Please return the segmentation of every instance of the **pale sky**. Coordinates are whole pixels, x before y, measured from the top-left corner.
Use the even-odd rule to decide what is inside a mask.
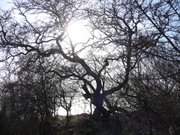
[[[69,112],[73,115],[84,113],[91,113],[90,109],[90,105],[88,101],[87,101],[82,97],[76,97],[73,101],[73,106],[72,104],[71,112]],[[58,114],[61,115],[66,115],[66,111],[62,108],[60,107],[58,111]],[[92,105],[92,109],[93,111],[93,107]]]
[[[0,8],[3,9],[7,9],[11,7],[12,5],[12,0],[0,0]]]

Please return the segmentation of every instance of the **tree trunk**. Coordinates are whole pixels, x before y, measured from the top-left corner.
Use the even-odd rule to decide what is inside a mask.
[[[93,102],[92,102],[95,106],[96,107],[93,113],[93,117],[96,119],[104,118],[108,118],[109,117],[109,113],[103,106],[103,101],[104,99],[102,94],[97,95],[99,96],[96,95],[94,98]]]
[[[70,122],[70,114],[68,113],[70,113],[67,109],[66,112],[66,122],[65,126],[68,127]]]

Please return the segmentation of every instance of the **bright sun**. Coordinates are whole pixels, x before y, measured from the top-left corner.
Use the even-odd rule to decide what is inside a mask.
[[[88,41],[88,40],[91,36],[89,27],[87,26],[87,22],[85,21],[79,20],[81,21],[74,21],[70,23],[69,24],[67,28],[67,33],[69,38],[72,42],[72,43],[76,44],[80,43],[84,43]]]
[[[66,30],[66,33],[69,41],[70,39],[76,51],[81,50],[81,48],[85,48],[86,44],[87,41],[91,38],[91,34],[90,29],[87,25],[88,25],[87,21],[83,21],[82,20],[78,21],[72,21],[72,22],[68,24],[68,26]],[[71,114],[75,115],[76,114],[85,113],[89,113],[90,111],[90,109],[88,105],[87,107],[88,102],[83,98],[78,98],[80,97],[76,98],[75,97],[74,104],[71,109]],[[60,115],[66,115],[66,111],[62,108],[59,108],[58,113]],[[86,54],[81,53],[81,56],[83,56]]]

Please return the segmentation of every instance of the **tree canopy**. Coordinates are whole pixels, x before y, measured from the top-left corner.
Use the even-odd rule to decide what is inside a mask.
[[[151,114],[147,120],[151,122],[151,126],[157,126],[152,124],[156,120],[168,130],[171,126],[175,131],[176,120],[178,119],[179,107],[180,67],[180,11],[180,0],[150,0],[128,0],[124,1],[120,0],[95,0],[91,2],[84,0],[14,0],[12,10],[0,10],[0,49],[1,57],[0,62],[4,64],[6,76],[3,79],[1,87],[1,112],[4,108],[8,113],[8,109],[13,117],[17,116],[21,119],[30,118],[35,115],[43,121],[55,114],[60,106],[66,109],[68,116],[72,103],[73,97],[76,95],[80,96],[89,101],[94,107],[93,118],[98,119],[107,118],[116,114],[125,114],[129,117],[138,112],[146,112]],[[91,35],[86,42],[73,42],[67,32],[68,25],[75,20],[86,20]],[[159,117],[158,121],[155,116]]]

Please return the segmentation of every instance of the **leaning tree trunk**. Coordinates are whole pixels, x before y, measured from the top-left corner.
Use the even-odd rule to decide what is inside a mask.
[[[93,113],[93,117],[96,119],[107,118],[109,117],[109,113],[108,110],[106,110],[103,106],[104,98],[102,94],[98,94],[97,96],[96,94],[92,102],[95,106],[95,109]]]

